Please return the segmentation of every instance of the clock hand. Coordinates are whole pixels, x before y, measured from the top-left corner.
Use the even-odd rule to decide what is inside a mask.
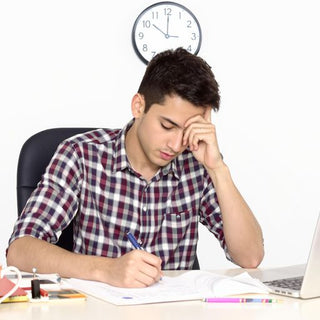
[[[153,25],[154,29],[155,28],[162,33],[165,37],[166,39],[167,37],[167,39],[171,37],[178,38],[179,38],[179,36],[169,35],[169,34],[164,32],[158,27],[154,24]]]
[[[179,38],[179,36],[170,35],[169,32],[169,21],[170,15],[167,15],[167,31],[166,38],[174,37],[175,38]]]
[[[158,30],[167,38],[170,36],[168,34],[164,32],[154,24],[153,23],[153,27],[154,27]]]
[[[166,38],[175,37],[173,38],[178,38],[179,36],[170,35],[169,32],[169,21],[170,15],[167,15],[167,31]]]

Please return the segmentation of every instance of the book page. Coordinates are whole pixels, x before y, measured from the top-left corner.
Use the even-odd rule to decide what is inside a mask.
[[[174,277],[164,276],[161,281],[147,288],[139,288],[135,289],[114,287],[104,283],[77,279],[70,279],[66,281],[76,289],[82,291],[97,298],[104,300],[117,305],[129,305],[176,301],[195,300],[202,299],[206,297],[222,296],[249,293],[268,293],[267,288],[259,280],[253,279],[247,272],[235,277],[229,277],[198,270],[185,272],[181,275]]]

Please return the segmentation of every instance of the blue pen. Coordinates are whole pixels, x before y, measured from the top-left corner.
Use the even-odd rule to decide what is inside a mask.
[[[130,241],[134,248],[139,250],[143,250],[143,249],[137,241],[135,237],[129,232],[127,232],[127,236],[129,241]]]

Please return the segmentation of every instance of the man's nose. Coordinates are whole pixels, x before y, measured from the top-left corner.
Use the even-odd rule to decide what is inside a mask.
[[[168,145],[172,151],[176,152],[174,153],[179,153],[182,149],[183,135],[183,131],[182,131],[177,132],[173,133],[168,144]]]

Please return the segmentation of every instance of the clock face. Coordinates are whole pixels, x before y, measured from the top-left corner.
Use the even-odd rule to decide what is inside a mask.
[[[132,32],[132,40],[135,51],[142,61],[147,63],[158,53],[168,49],[174,49],[181,47],[196,55],[199,52],[201,44],[201,29],[198,21],[191,11],[182,5],[172,2],[160,2],[152,5],[145,9],[137,18],[134,24]]]

